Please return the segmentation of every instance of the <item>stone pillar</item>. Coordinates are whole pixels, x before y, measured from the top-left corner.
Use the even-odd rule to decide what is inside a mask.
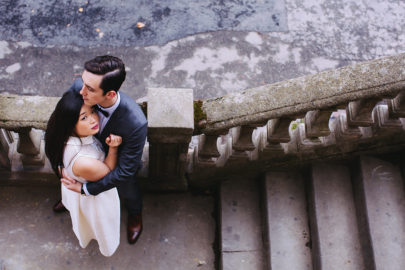
[[[13,141],[13,139],[9,131],[2,129],[0,129],[0,167],[3,167],[9,169],[11,168],[11,163],[9,157],[9,143],[10,145]]]
[[[393,99],[387,101],[390,115],[391,118],[404,118],[405,116],[405,90],[403,90]]]
[[[253,142],[252,137],[253,131],[259,126],[264,125],[262,122],[257,124],[245,125],[232,128],[231,130],[232,142],[232,153],[229,157],[228,162],[231,165],[235,165],[242,164],[247,161],[251,160],[251,151],[254,151],[256,147]]]
[[[19,139],[17,145],[17,152],[22,154],[21,159],[24,168],[34,168],[43,167],[45,163],[45,156],[44,147],[42,144],[43,131],[29,128],[21,128],[17,130],[19,135]]]
[[[305,120],[305,129],[306,135],[308,138],[312,138],[323,137],[329,136],[330,132],[329,125],[330,116],[334,110],[332,109],[328,109],[330,110],[320,110],[310,111],[306,113]]]
[[[267,142],[265,146],[261,152],[261,156],[265,158],[266,157],[281,156],[286,153],[280,143],[290,143],[291,139],[289,132],[290,125],[294,118],[292,117],[283,117],[281,118],[273,119],[269,120],[266,126],[267,134]]]
[[[185,176],[187,160],[188,146],[191,140],[194,127],[193,98],[193,89],[187,89],[152,88],[148,90],[148,106],[147,110],[148,120],[149,161],[149,185],[150,189],[159,190],[187,190],[187,181]]]
[[[371,98],[367,99],[363,99],[355,101],[350,102],[347,107],[347,121],[349,126],[355,126],[368,127],[373,125],[374,123],[372,117],[372,112],[377,103],[382,100],[379,98]]]

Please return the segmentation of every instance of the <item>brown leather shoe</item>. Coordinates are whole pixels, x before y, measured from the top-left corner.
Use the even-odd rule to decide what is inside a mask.
[[[143,226],[142,225],[142,214],[140,214],[136,216],[128,216],[127,236],[127,237],[129,244],[135,244],[139,237],[142,231]]]
[[[57,213],[61,213],[67,211],[68,211],[63,204],[61,200],[59,200],[53,207],[53,211]]]

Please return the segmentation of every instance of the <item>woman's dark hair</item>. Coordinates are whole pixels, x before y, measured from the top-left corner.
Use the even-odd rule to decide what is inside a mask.
[[[94,74],[103,75],[102,81],[100,83],[100,87],[103,91],[104,95],[108,92],[112,90],[118,92],[121,86],[125,79],[126,75],[125,66],[121,59],[113,56],[107,55],[102,56],[98,56],[86,62],[84,65],[85,70]]]
[[[63,166],[63,156],[65,144],[70,136],[74,133],[74,129],[79,117],[81,108],[83,104],[82,96],[74,91],[67,91],[58,102],[48,122],[45,134],[45,152],[51,164],[53,170],[60,179],[61,175],[57,167]]]

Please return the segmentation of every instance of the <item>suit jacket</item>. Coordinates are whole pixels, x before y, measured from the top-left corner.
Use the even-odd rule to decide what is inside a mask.
[[[86,185],[88,192],[93,195],[97,195],[101,192],[108,190],[114,187],[120,188],[120,195],[131,198],[131,194],[121,194],[123,192],[125,193],[125,186],[128,181],[135,181],[135,175],[142,165],[141,159],[147,133],[147,121],[140,107],[136,102],[123,92],[119,91],[120,95],[120,104],[111,116],[104,128],[102,132],[96,135],[103,145],[106,154],[109,148],[105,140],[111,133],[122,137],[122,143],[119,147],[118,152],[118,160],[116,168],[99,181],[93,182],[88,182]],[[74,83],[68,91],[80,91],[84,82],[79,78]]]

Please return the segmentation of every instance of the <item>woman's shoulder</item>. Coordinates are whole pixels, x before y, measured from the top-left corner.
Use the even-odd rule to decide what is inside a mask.
[[[67,140],[66,145],[73,145],[80,146],[85,145],[92,144],[95,140],[93,136],[81,137],[72,136]]]

